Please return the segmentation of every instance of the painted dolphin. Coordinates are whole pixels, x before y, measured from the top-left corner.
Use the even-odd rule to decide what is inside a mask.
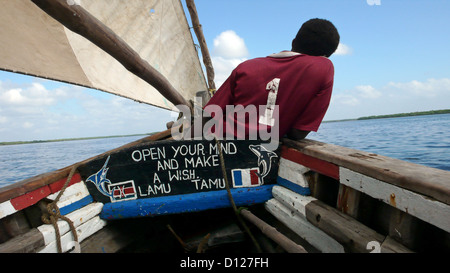
[[[111,197],[112,197],[112,195],[106,187],[107,184],[111,184],[111,181],[106,178],[107,171],[110,169],[106,167],[109,161],[110,157],[109,155],[108,157],[102,168],[96,173],[92,175],[87,178],[86,182],[91,182],[96,186],[100,193],[101,193],[106,196]]]
[[[269,173],[271,169],[272,159],[274,157],[278,157],[276,153],[271,151],[266,150],[262,145],[249,145],[249,149],[258,157],[258,166],[260,170],[258,174],[261,180],[261,182],[263,182],[263,178]]]

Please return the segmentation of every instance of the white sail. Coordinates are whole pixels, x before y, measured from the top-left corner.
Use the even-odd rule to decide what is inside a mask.
[[[0,69],[76,84],[104,91],[145,103],[168,109],[173,109],[173,105],[151,86],[124,68],[120,63],[86,39],[70,31],[45,13],[29,0],[0,0]],[[180,0],[80,0],[80,5],[111,29],[134,49],[146,61],[164,75],[180,94],[187,100],[192,99],[196,92],[207,90],[207,86],[191,33]]]

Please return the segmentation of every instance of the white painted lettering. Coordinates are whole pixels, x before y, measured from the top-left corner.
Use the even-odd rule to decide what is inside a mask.
[[[165,147],[153,147],[147,149],[137,150],[133,151],[131,155],[132,159],[136,162],[145,161],[149,160],[146,158],[150,158],[152,160],[166,159],[166,154]]]
[[[170,159],[168,160],[158,161],[157,165],[157,169],[158,171],[165,170],[169,170],[178,169],[179,165],[178,166],[178,161],[174,159]]]
[[[200,156],[196,158],[185,158],[184,163],[185,161],[185,168],[190,169],[188,168],[207,167],[212,167],[219,166],[219,159],[218,155],[213,155],[209,156]]]

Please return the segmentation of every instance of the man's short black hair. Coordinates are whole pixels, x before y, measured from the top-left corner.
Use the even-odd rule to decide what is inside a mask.
[[[339,44],[340,36],[335,26],[328,20],[315,18],[309,20],[302,25],[297,35],[292,43],[292,51],[314,56],[324,56],[328,57],[332,55],[336,50]]]

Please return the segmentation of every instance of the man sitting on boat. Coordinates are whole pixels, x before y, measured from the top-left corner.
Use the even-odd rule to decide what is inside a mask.
[[[251,139],[256,136],[265,140],[269,137],[278,139],[286,135],[290,138],[298,140],[305,138],[310,131],[317,131],[327,110],[331,96],[334,78],[334,66],[328,58],[336,51],[340,38],[338,31],[332,23],[323,19],[311,19],[303,24],[292,43],[292,51],[285,51],[262,58],[258,58],[246,61],[233,70],[229,77],[204,108],[204,128],[208,129],[218,137],[224,136],[228,139],[234,137],[238,139]]]

